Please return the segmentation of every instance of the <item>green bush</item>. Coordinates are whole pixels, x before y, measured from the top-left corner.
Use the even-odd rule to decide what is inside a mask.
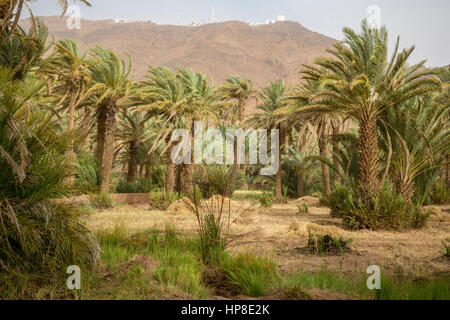
[[[90,203],[91,207],[100,210],[113,208],[114,206],[114,202],[112,198],[108,193],[102,192],[98,194],[92,194],[90,197]]]
[[[151,195],[150,202],[150,209],[155,210],[166,210],[174,203],[178,200],[182,199],[182,194],[177,192],[169,193],[164,190],[161,192],[157,192]]]
[[[190,208],[194,213],[197,219],[198,227],[198,234],[200,242],[200,246],[203,262],[206,264],[213,262],[217,262],[218,257],[223,253],[224,253],[227,246],[227,242],[224,236],[224,232],[229,230],[225,230],[226,226],[230,226],[230,212],[225,212],[226,205],[224,196],[211,198],[210,200],[203,201],[200,189],[196,186],[194,186],[194,191],[191,197]]]
[[[142,178],[140,178],[135,181],[131,183],[126,182],[126,180],[120,180],[116,187],[116,192],[121,194],[124,193],[148,193],[150,192],[152,187],[151,183],[148,179]]]
[[[450,202],[450,190],[447,186],[446,180],[442,179],[436,179],[430,191],[430,195],[431,203],[437,205],[442,205],[449,204]]]
[[[308,247],[312,253],[319,254],[339,254],[343,252],[348,249],[348,245],[352,242],[352,239],[345,240],[342,238],[337,239],[330,235],[326,235],[319,237],[314,237],[309,234],[308,241]]]
[[[274,196],[272,192],[268,192],[266,191],[261,195],[260,200],[261,206],[266,207],[272,207],[274,200]]]
[[[220,165],[210,165],[203,169],[199,169],[195,171],[194,178],[194,184],[198,186],[202,194],[202,198],[209,198],[214,195],[226,195],[231,175],[231,169],[226,166]],[[233,187],[233,191],[237,190],[243,186],[246,182],[246,178],[242,170],[238,170],[236,177],[235,183]]]
[[[275,286],[279,283],[281,279],[274,261],[266,258],[256,257],[250,254],[240,254],[235,257],[223,256],[221,263],[221,269],[231,286],[235,287],[236,290],[241,293],[253,297],[260,297],[266,295]]]
[[[422,227],[429,216],[429,212],[424,214],[422,213],[421,208],[413,205],[406,207],[404,199],[393,188],[391,184],[384,184],[379,190],[373,199],[363,201],[356,190],[343,186],[337,186],[331,194],[326,200],[327,205],[331,208],[331,213],[333,217],[341,218],[346,226],[352,229],[368,229],[375,230],[379,229],[390,230],[401,230]]]
[[[38,285],[64,279],[66,268],[71,265],[77,265],[84,269],[90,268],[96,263],[98,248],[95,238],[79,219],[80,212],[79,208],[54,199],[68,198],[79,195],[82,190],[66,182],[73,172],[71,163],[65,154],[70,141],[67,133],[61,129],[59,120],[43,106],[29,97],[40,87],[30,79],[25,82],[12,81],[12,75],[6,70],[0,67],[0,226],[0,297],[10,293],[2,289],[11,287],[5,283],[12,283],[17,290],[23,289],[28,292],[34,287],[28,280],[36,281]]]
[[[99,172],[96,157],[84,154],[82,154],[77,157],[77,161],[75,165],[75,183],[79,185],[88,186],[93,188],[98,186],[99,178]]]

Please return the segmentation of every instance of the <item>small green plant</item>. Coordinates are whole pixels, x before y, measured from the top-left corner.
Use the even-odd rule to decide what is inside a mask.
[[[302,205],[298,205],[298,214],[304,214],[309,212],[309,206],[306,204],[300,204]]]
[[[90,197],[90,206],[96,209],[100,210],[113,208],[114,206],[114,202],[112,198],[108,193],[102,192],[98,194],[92,194]]]
[[[274,196],[272,192],[270,192],[264,191],[260,198],[261,207],[262,206],[267,208],[272,207],[274,200]]]
[[[230,210],[226,204],[225,197],[226,190],[223,190],[224,194],[213,197],[208,200],[203,200],[202,196],[202,192],[199,187],[195,185],[190,201],[185,202],[194,213],[197,219],[198,227],[198,235],[200,242],[200,246],[203,262],[206,264],[217,262],[220,257],[225,251],[227,244],[226,238],[224,236],[225,232],[229,233],[230,219],[230,212],[225,214],[226,207]]]
[[[308,240],[308,244],[307,246],[312,253],[317,254],[331,255],[335,254],[339,254],[343,252],[348,249],[348,245],[352,242],[352,239],[344,240],[342,237],[337,239],[330,235],[326,235],[318,237],[316,236],[312,236],[309,232]]]
[[[276,263],[268,258],[256,257],[250,254],[240,254],[235,257],[223,256],[221,263],[221,269],[231,286],[241,293],[253,297],[260,297],[265,295],[274,287],[279,283],[281,279],[277,269]]]
[[[150,201],[150,208],[153,210],[166,210],[175,202],[183,198],[181,193],[173,192],[175,193],[169,193],[164,190],[161,192],[159,192],[152,195]]]

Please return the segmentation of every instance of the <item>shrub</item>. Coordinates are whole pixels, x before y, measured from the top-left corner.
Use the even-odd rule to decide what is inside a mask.
[[[163,236],[155,233],[148,241],[148,247],[151,253],[156,259],[162,263],[161,267],[154,272],[153,277],[155,280],[164,285],[179,288],[183,291],[199,299],[204,299],[210,294],[209,289],[202,283],[202,277],[204,266],[198,256],[198,250],[199,244],[197,239],[184,239],[177,237],[174,229],[170,226],[166,226],[166,231]]]
[[[332,216],[341,218],[346,226],[352,229],[369,229],[374,230],[378,229],[391,230],[398,230],[422,227],[429,216],[429,212],[423,214],[420,207],[412,205],[407,207],[403,198],[394,190],[390,184],[384,184],[379,190],[373,199],[363,201],[355,189],[343,186],[338,186],[325,201],[330,206]]]
[[[253,297],[260,297],[266,295],[270,289],[279,283],[281,279],[276,266],[275,262],[269,259],[260,257],[256,257],[250,254],[240,254],[235,257],[223,256],[221,263],[221,270],[225,275],[231,286],[241,293]]]
[[[60,122],[35,101],[31,101],[30,96],[39,88],[31,77],[25,83],[14,81],[8,71],[0,68],[0,222],[0,296],[10,293],[4,291],[7,282],[16,284],[15,288],[23,288],[26,292],[31,291],[33,287],[26,279],[35,279],[38,285],[54,280],[59,281],[66,276],[65,272],[67,267],[75,264],[84,269],[88,269],[95,265],[99,250],[95,238],[79,219],[80,210],[76,207],[54,199],[68,198],[78,195],[82,190],[66,183],[73,172],[72,164],[66,156],[67,147],[70,141],[67,133],[60,129]]]
[[[343,252],[348,249],[348,245],[352,242],[352,239],[345,240],[341,237],[342,238],[337,239],[332,236],[328,235],[320,236],[321,237],[312,236],[309,233],[308,240],[308,247],[312,253],[319,254],[339,254]]]
[[[430,193],[430,197],[431,201],[432,204],[441,205],[449,204],[450,202],[450,190],[447,186],[446,180],[442,179],[436,179],[433,185],[432,186]]]
[[[148,179],[142,178],[140,178],[135,181],[131,183],[126,182],[126,180],[120,180],[116,187],[116,192],[119,193],[149,193],[151,190],[151,183]]]
[[[266,207],[272,207],[274,200],[274,196],[272,192],[268,192],[266,191],[261,195],[260,200],[261,206]]]
[[[229,211],[225,218],[224,210],[226,205],[224,196],[217,196],[205,201],[202,198],[201,192],[198,186],[194,186],[194,190],[192,195],[191,200],[188,204],[196,216],[198,225],[198,232],[203,263],[217,262],[218,257],[225,251],[227,244],[223,234],[227,225],[229,232],[230,218],[230,213]],[[226,221],[226,217],[228,217],[228,221]]]
[[[182,194],[177,192],[169,193],[164,190],[161,192],[153,193],[150,199],[150,209],[155,210],[167,210],[173,203],[182,198]]]
[[[309,208],[307,204],[300,204],[302,205],[298,205],[298,213],[301,214],[307,213],[309,212]]]
[[[91,207],[100,210],[113,208],[114,206],[114,202],[112,198],[108,193],[102,192],[98,194],[92,194],[90,197],[90,203]]]
[[[99,173],[97,161],[95,157],[83,154],[77,157],[77,162],[75,165],[75,183],[79,185],[88,186],[93,188],[97,187],[99,179]]]
[[[227,166],[216,165],[207,166],[204,170],[196,170],[194,177],[194,184],[198,186],[203,198],[209,198],[214,195],[225,195],[230,181],[231,171]],[[242,170],[238,170],[236,177],[235,183],[233,187],[233,191],[234,191],[242,187],[246,182],[246,178]]]

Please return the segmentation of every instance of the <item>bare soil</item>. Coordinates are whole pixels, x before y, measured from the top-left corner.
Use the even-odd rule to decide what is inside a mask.
[[[346,230],[339,219],[331,218],[329,208],[318,206],[310,206],[308,213],[298,214],[298,201],[290,201],[286,204],[277,204],[270,208],[261,208],[257,200],[233,200],[231,207],[230,250],[234,252],[249,251],[256,254],[275,258],[282,273],[290,273],[300,269],[315,271],[325,267],[341,271],[345,273],[364,272],[369,265],[379,265],[392,272],[401,270],[405,273],[420,277],[450,272],[450,260],[443,257],[442,241],[450,237],[450,206],[431,206],[432,214],[426,228],[402,232],[374,231],[354,231]],[[86,219],[87,225],[93,230],[113,229],[116,224],[121,224],[131,232],[143,232],[153,229],[164,231],[166,225],[173,225],[181,235],[194,235],[197,229],[196,215],[189,212],[174,212],[150,210],[148,205],[124,205],[116,208],[92,214]],[[339,255],[328,255],[324,256],[312,254],[305,250],[309,233],[336,235],[345,239],[353,239],[349,246],[351,249]],[[315,202],[310,205],[319,205]]]

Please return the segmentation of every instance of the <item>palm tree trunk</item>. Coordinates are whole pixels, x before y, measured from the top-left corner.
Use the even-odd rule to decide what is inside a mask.
[[[338,148],[338,144],[337,142],[333,140],[332,146],[333,150],[333,156],[332,154],[333,160],[333,164],[334,168],[338,169],[340,165],[337,157],[336,154]],[[341,183],[341,178],[337,171],[335,170],[333,170],[333,182],[339,184]],[[337,126],[333,126],[333,136],[335,136],[339,134],[340,132],[339,127]]]
[[[190,164],[186,164],[184,179],[183,184],[183,192],[187,195],[192,195],[193,191],[193,181],[195,168],[194,159],[194,155],[192,151],[191,154]],[[195,125],[195,121],[199,121],[200,120],[194,117],[192,120],[191,129],[191,147],[195,146],[194,145]]]
[[[237,138],[235,138],[234,141],[234,157],[233,168],[229,183],[227,189],[227,194],[231,199],[234,190],[235,180],[236,182],[237,173],[239,168],[238,159],[238,153]]]
[[[71,136],[73,133],[75,118],[75,105],[77,100],[78,92],[78,91],[73,85],[70,90],[71,98],[70,96],[69,109],[69,118],[68,131],[70,132]],[[67,180],[68,184],[73,184],[75,179],[74,174],[73,176],[74,170],[75,155],[74,148],[74,141],[73,137],[72,135],[71,139],[69,147],[67,153],[68,158],[70,162],[72,174],[71,175]]]
[[[303,197],[304,195],[304,178],[303,171],[301,170],[299,170],[297,174],[297,194],[299,198]]]
[[[149,164],[146,164],[145,166],[146,168],[145,173],[145,177],[150,183],[152,180],[153,167]]]
[[[246,154],[245,158],[245,162],[242,166],[242,171],[244,175],[245,179],[245,181],[242,187],[243,189],[248,190],[249,187],[247,182],[247,178],[246,174],[248,165],[248,154]]]
[[[275,188],[274,193],[275,199],[280,200],[283,198],[282,189],[282,167],[281,162],[280,162],[277,173],[276,172],[275,183]],[[281,144],[279,144],[279,149],[278,149],[280,160],[281,158]]]
[[[242,97],[240,97],[238,102],[239,114],[239,125],[241,125],[243,124],[245,120],[246,104],[246,99]]]
[[[326,124],[327,123],[323,119],[319,125],[319,138],[318,136],[319,152],[321,157],[327,159],[329,158],[328,147],[328,140]],[[323,162],[321,163],[322,173],[322,177],[324,193],[324,196],[329,196],[331,193],[331,186],[329,166]]]
[[[97,135],[96,139],[97,144],[96,155],[97,163],[99,171],[103,170],[102,169],[103,163],[103,159],[105,143],[106,126],[107,110],[106,106],[101,105],[103,106],[99,106],[99,109],[97,115]],[[97,185],[100,186],[102,182],[101,179],[101,174],[99,174],[98,177]]]
[[[275,181],[275,188],[274,193],[275,199],[280,200],[283,198],[282,189],[282,172],[281,165],[280,165],[276,174]]]
[[[450,155],[446,155],[446,162],[449,163],[449,164],[446,165],[446,177],[447,187],[450,188],[450,160]]]
[[[113,165],[114,155],[114,146],[116,122],[116,105],[112,104],[107,110],[106,124],[105,129],[105,148],[104,155],[102,163],[101,172],[101,184],[100,191],[105,193],[109,193],[110,183],[110,179]]]
[[[378,139],[376,126],[377,122],[375,117],[368,117],[367,119],[363,119],[360,123],[359,133],[360,135],[359,139],[360,155],[360,178],[362,193],[365,199],[372,198],[377,190],[378,186],[377,176],[378,162]]]
[[[166,168],[165,187],[165,191],[168,193],[173,193],[174,191],[175,179],[175,165],[172,161],[171,157],[173,146],[170,141],[170,139],[167,139],[167,144],[170,144],[166,151]]]
[[[137,149],[136,142],[131,140],[129,148],[129,152],[127,182],[130,183],[134,182],[136,178],[137,168]]]

